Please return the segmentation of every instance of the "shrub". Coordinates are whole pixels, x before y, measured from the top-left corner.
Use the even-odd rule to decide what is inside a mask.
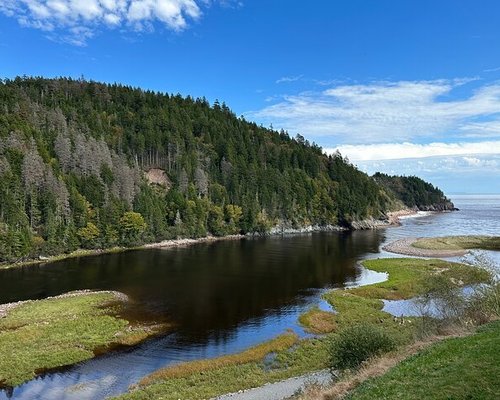
[[[394,349],[396,344],[394,340],[379,328],[375,326],[367,324],[360,324],[348,328],[340,332],[338,336],[333,341],[330,350],[330,365],[331,369],[340,369],[340,370],[357,368],[362,362],[372,357]]]
[[[500,316],[500,283],[498,273],[498,266],[484,254],[478,253],[464,260],[469,263],[469,276],[465,275],[459,280],[450,276],[445,272],[428,276],[423,285],[424,292],[420,297],[418,302],[421,309],[422,334],[426,335],[439,333],[450,328],[480,325]]]

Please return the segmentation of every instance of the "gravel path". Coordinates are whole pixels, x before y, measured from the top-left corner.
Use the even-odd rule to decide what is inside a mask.
[[[274,383],[267,384],[260,387],[234,393],[223,395],[216,398],[215,400],[281,400],[289,398],[307,386],[313,384],[324,386],[330,385],[332,381],[332,377],[328,369],[288,379]]]
[[[467,252],[467,250],[442,250],[422,249],[411,245],[420,238],[405,238],[393,242],[383,247],[383,250],[394,253],[406,255],[410,256],[425,257],[433,258],[437,257],[441,258],[454,257],[459,257],[464,256]]]

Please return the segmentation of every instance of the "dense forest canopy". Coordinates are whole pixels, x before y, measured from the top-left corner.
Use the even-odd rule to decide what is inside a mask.
[[[440,189],[425,181],[415,176],[404,177],[400,176],[391,176],[378,172],[373,177],[377,183],[384,187],[387,192],[402,201],[406,207],[414,208],[415,207],[421,210],[442,211],[455,209],[453,204],[444,194]]]
[[[278,223],[296,227],[311,225],[336,225],[349,226],[352,221],[383,215],[404,192],[385,189],[372,178],[358,170],[339,154],[326,156],[319,147],[299,136],[292,138],[284,131],[277,132],[239,118],[223,103],[209,104],[206,99],[152,92],[115,84],[111,85],[81,80],[32,78],[25,77],[2,81],[0,85],[0,261],[71,251],[79,247],[92,248],[134,244],[178,237],[199,237],[207,234],[222,235],[236,233],[265,232]],[[152,181],[147,171],[159,172]]]

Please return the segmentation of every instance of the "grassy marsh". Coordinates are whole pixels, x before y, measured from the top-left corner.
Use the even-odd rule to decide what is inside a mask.
[[[382,311],[383,305],[382,299],[395,300],[408,299],[422,294],[425,289],[425,279],[431,274],[440,274],[455,282],[459,285],[468,285],[486,281],[489,277],[488,272],[477,267],[435,259],[394,258],[390,259],[376,259],[363,261],[363,265],[370,270],[388,273],[388,279],[383,282],[345,290],[332,290],[322,296],[334,307],[337,312],[334,316],[334,323],[338,330],[348,326],[363,322],[382,324],[389,330],[399,330],[403,336],[411,336],[412,328],[407,325],[402,327],[393,321],[392,315]],[[321,315],[316,313],[316,318],[307,318],[310,324],[317,322],[318,326],[322,326]],[[314,325],[308,328],[314,330]],[[316,312],[312,309],[309,313]]]
[[[69,365],[94,357],[96,352],[102,352],[119,345],[133,345],[156,333],[159,327],[134,326],[118,315],[124,308],[124,300],[112,292],[85,292],[58,297],[24,302],[8,309],[0,322],[0,386],[15,386],[35,377],[39,373],[47,370]]]

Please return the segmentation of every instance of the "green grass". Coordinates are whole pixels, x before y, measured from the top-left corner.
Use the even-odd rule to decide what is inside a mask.
[[[0,385],[15,386],[35,377],[37,372],[73,364],[93,357],[95,351],[103,351],[117,345],[129,345],[139,343],[154,332],[141,326],[134,327],[126,320],[117,316],[123,306],[113,293],[105,292],[75,295],[70,297],[56,298],[27,302],[9,311],[6,317],[0,319]]]
[[[500,236],[446,236],[448,237],[425,238],[419,239],[412,244],[413,247],[432,250],[465,250],[472,249],[495,250],[500,250]]]
[[[352,289],[351,293],[368,298],[395,300],[412,298],[422,293],[425,279],[431,274],[441,273],[457,281],[461,281],[463,285],[467,285],[482,282],[488,279],[488,273],[482,269],[473,266],[434,259],[396,258],[388,259],[376,259],[363,261],[363,265],[368,269],[380,272],[386,272],[390,275],[387,281],[375,284]]]
[[[436,344],[399,364],[383,376],[366,381],[349,395],[349,400],[373,400],[382,399],[386,400],[395,399],[401,400],[442,399],[474,399],[495,400],[500,398],[500,331],[500,321],[496,321],[482,327],[473,335],[465,337],[446,340]]]

